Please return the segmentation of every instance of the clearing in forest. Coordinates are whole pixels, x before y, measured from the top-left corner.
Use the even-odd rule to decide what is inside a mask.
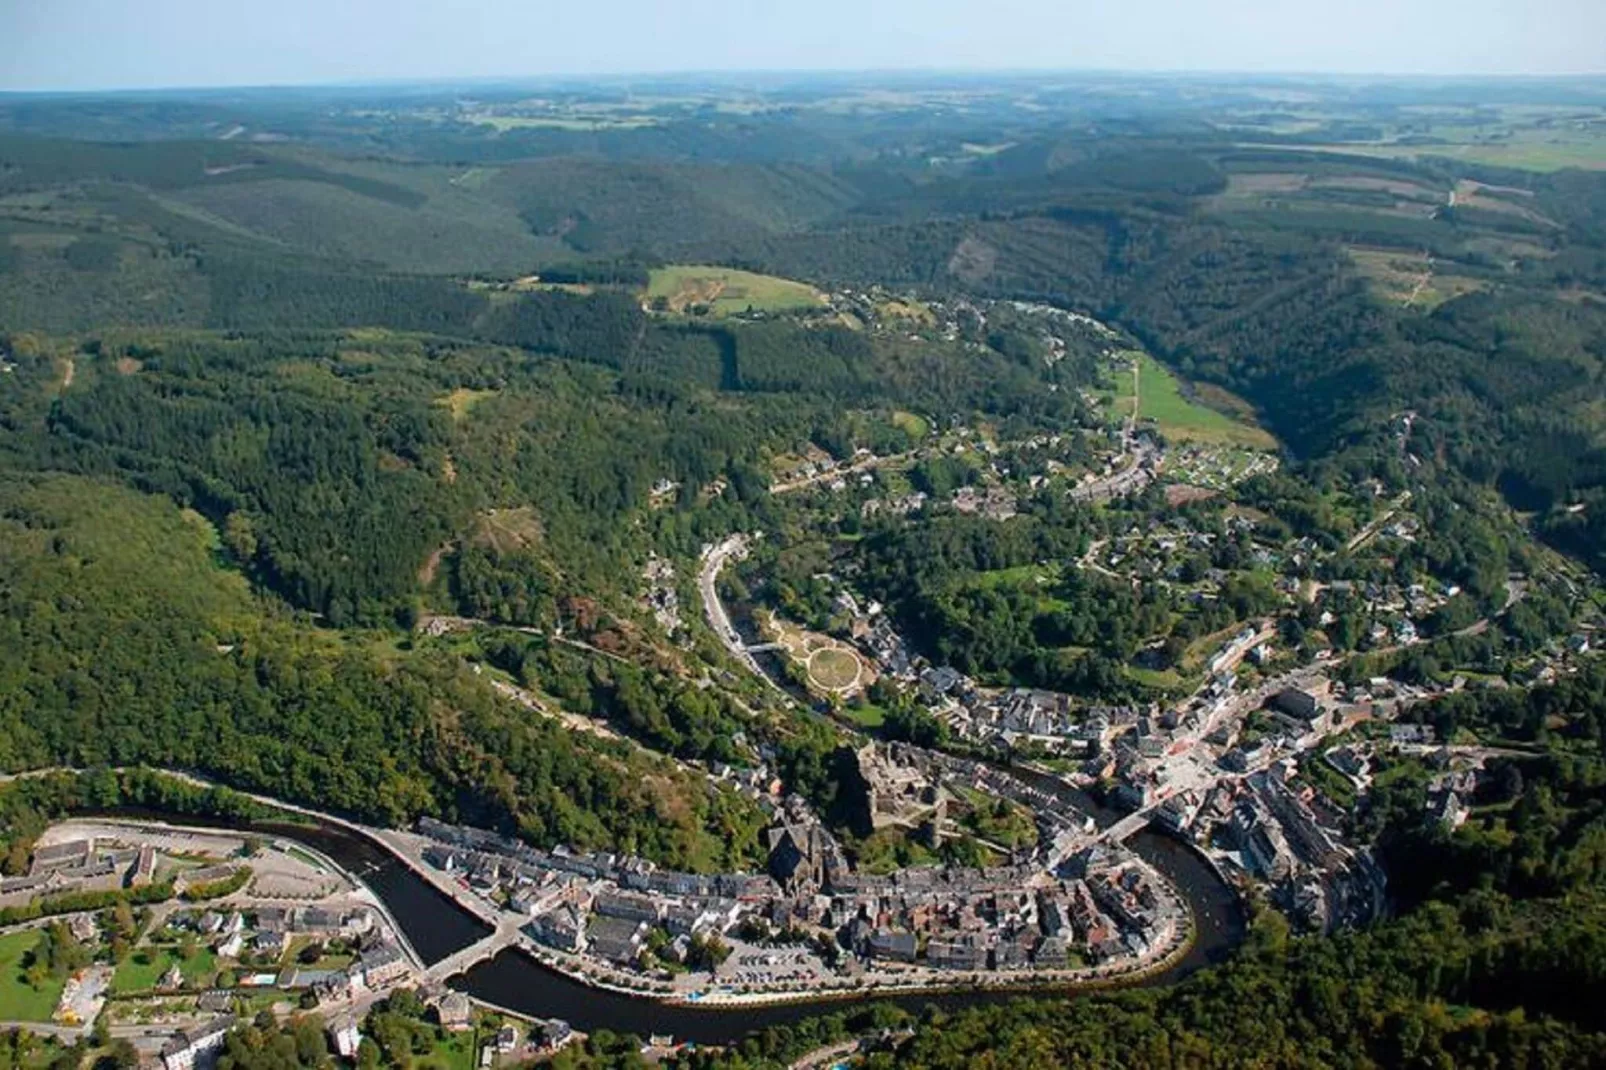
[[[1426,252],[1353,246],[1345,248],[1348,256],[1376,294],[1386,301],[1417,309],[1430,310],[1447,301],[1484,288],[1486,284],[1481,280],[1451,273]]]
[[[821,308],[825,303],[823,295],[807,284],[783,278],[716,266],[673,265],[652,270],[646,297],[651,306],[677,313],[687,313],[702,309],[714,316],[738,315],[748,311],[781,312]]]
[[[1254,449],[1276,449],[1276,440],[1269,433],[1247,421],[1248,407],[1223,390],[1214,388],[1209,395],[1231,405],[1241,416],[1236,418],[1184,395],[1181,383],[1171,372],[1147,354],[1138,356],[1140,368],[1138,412],[1140,420],[1151,420],[1168,439],[1238,446]]]
[[[454,420],[461,420],[470,414],[473,408],[482,401],[494,396],[497,392],[493,390],[477,390],[466,388],[459,388],[435,399],[435,404],[445,408],[449,411]]]

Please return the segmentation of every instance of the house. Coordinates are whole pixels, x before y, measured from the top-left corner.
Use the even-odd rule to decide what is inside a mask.
[[[826,881],[825,863],[828,852],[825,840],[828,834],[818,824],[786,822],[768,830],[769,858],[769,871],[786,891],[800,891],[818,887]]]
[[[1321,714],[1320,704],[1315,696],[1304,690],[1293,688],[1285,688],[1277,693],[1272,700],[1273,707],[1293,718],[1307,723],[1315,721]]]
[[[355,1018],[343,1017],[331,1022],[328,1027],[328,1035],[339,1057],[356,1060],[362,1038]]]
[[[223,989],[212,989],[202,994],[197,1001],[197,1008],[204,1013],[221,1014],[228,1012],[233,1004],[233,995],[230,991]]]
[[[593,905],[593,911],[600,916],[650,924],[656,924],[660,917],[659,905],[651,897],[626,893],[601,893],[596,896]]]
[[[1034,965],[1040,968],[1064,968],[1069,963],[1069,951],[1067,942],[1063,936],[1046,936],[1038,945],[1033,960]]]
[[[575,1030],[566,1022],[559,1019],[553,1019],[546,1022],[541,1028],[540,1047],[547,1051],[554,1052],[563,1048],[575,1038]]]
[[[61,844],[35,847],[29,875],[37,876],[64,869],[80,868],[86,865],[93,859],[95,841],[91,838],[69,841]]]
[[[900,930],[878,929],[871,933],[868,942],[868,950],[871,958],[881,961],[911,963],[915,961],[919,943],[914,933]]]
[[[967,934],[960,937],[931,939],[927,947],[927,960],[929,965],[935,968],[970,970],[982,969],[987,965],[988,951],[976,934]]]
[[[947,665],[928,669],[921,673],[919,679],[919,689],[922,697],[928,702],[934,703],[939,701],[957,688],[961,682],[962,676],[958,671]]]
[[[473,1008],[470,999],[461,992],[451,991],[444,995],[435,1006],[440,1025],[450,1031],[458,1032],[471,1028]]]
[[[639,957],[647,925],[644,923],[616,917],[596,916],[592,920],[588,935],[589,948],[598,956],[619,964],[633,964]]]
[[[1429,725],[1411,724],[1392,724],[1389,729],[1391,743],[1399,744],[1432,744],[1435,740],[1435,733],[1433,727]]]
[[[371,989],[378,989],[395,982],[407,976],[410,971],[410,967],[400,948],[393,944],[385,944],[362,954],[354,965],[353,972],[360,973],[364,984]]]
[[[1429,808],[1435,820],[1448,829],[1453,831],[1461,826],[1467,819],[1469,811],[1455,791],[1447,791],[1429,803]]]
[[[578,953],[586,948],[585,926],[578,910],[572,904],[564,904],[553,910],[537,916],[525,927],[525,932],[542,945],[570,953]]]
[[[330,934],[338,932],[341,927],[341,916],[335,912],[316,907],[307,907],[298,911],[295,916],[295,928],[300,931],[316,934]]]
[[[237,1023],[233,1016],[223,1016],[195,1029],[177,1035],[160,1050],[164,1070],[190,1070],[211,1065],[230,1032]]]

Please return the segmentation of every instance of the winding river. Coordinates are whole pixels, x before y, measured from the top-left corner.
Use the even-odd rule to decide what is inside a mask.
[[[965,990],[880,996],[869,995],[762,1006],[716,1007],[672,1004],[595,989],[555,972],[517,949],[507,951],[452,980],[452,985],[481,1001],[532,1017],[563,1019],[582,1031],[610,1030],[644,1036],[660,1032],[699,1044],[725,1044],[755,1031],[874,1001],[889,1002],[915,1012],[929,1005],[951,1009],[1021,997],[1022,993],[994,990]],[[421,958],[430,965],[483,938],[490,930],[379,845],[357,833],[335,825],[258,822],[228,827],[300,841],[331,858],[364,883],[381,899]],[[1135,983],[1146,985],[1169,984],[1226,955],[1241,939],[1244,924],[1235,895],[1190,847],[1155,832],[1145,830],[1131,845],[1178,887],[1193,906],[1198,937],[1187,955],[1170,969]],[[142,810],[119,810],[113,816],[201,825],[226,823]],[[1077,794],[1077,801],[1103,823],[1118,816]],[[1034,989],[1039,996],[1054,995],[1056,989]]]

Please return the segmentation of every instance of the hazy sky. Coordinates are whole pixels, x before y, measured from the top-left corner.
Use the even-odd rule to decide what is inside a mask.
[[[1606,73],[1606,0],[806,0],[451,0],[0,0],[0,89],[42,89],[276,84],[387,79],[681,71],[922,68],[1015,69],[1078,68],[1386,73]]]

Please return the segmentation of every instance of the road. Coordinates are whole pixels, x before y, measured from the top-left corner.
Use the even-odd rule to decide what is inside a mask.
[[[1402,492],[1385,512],[1367,525],[1347,542],[1345,548],[1347,552],[1352,552],[1376,535],[1379,530],[1392,519],[1411,498],[1411,492],[1407,490]]]
[[[1072,489],[1069,496],[1075,501],[1101,501],[1127,494],[1142,488],[1153,476],[1153,471],[1161,457],[1161,451],[1155,444],[1138,436],[1137,429],[1141,395],[1139,362],[1134,361],[1133,368],[1134,389],[1132,410],[1123,422],[1122,429],[1123,454],[1117,470],[1109,476]]]
[[[762,668],[733,625],[717,591],[718,575],[731,560],[745,558],[750,542],[750,536],[737,534],[704,548],[697,580],[698,589],[708,623],[731,655],[790,704],[794,701]]]
[[[500,680],[492,680],[492,687],[500,694],[539,714],[559,721],[573,730],[586,733],[617,742],[625,739],[603,722],[568,711],[550,706],[528,690]]]
[[[773,483],[770,488],[771,495],[782,495],[870,471],[883,466],[909,463],[919,458],[924,451],[912,450],[907,452],[883,456],[874,455],[799,479]]]
[[[422,975],[427,982],[443,982],[455,975],[467,972],[474,965],[493,958],[504,950],[519,943],[521,926],[528,920],[522,915],[503,915],[498,922],[495,931],[487,937],[456,952],[427,968]]]

